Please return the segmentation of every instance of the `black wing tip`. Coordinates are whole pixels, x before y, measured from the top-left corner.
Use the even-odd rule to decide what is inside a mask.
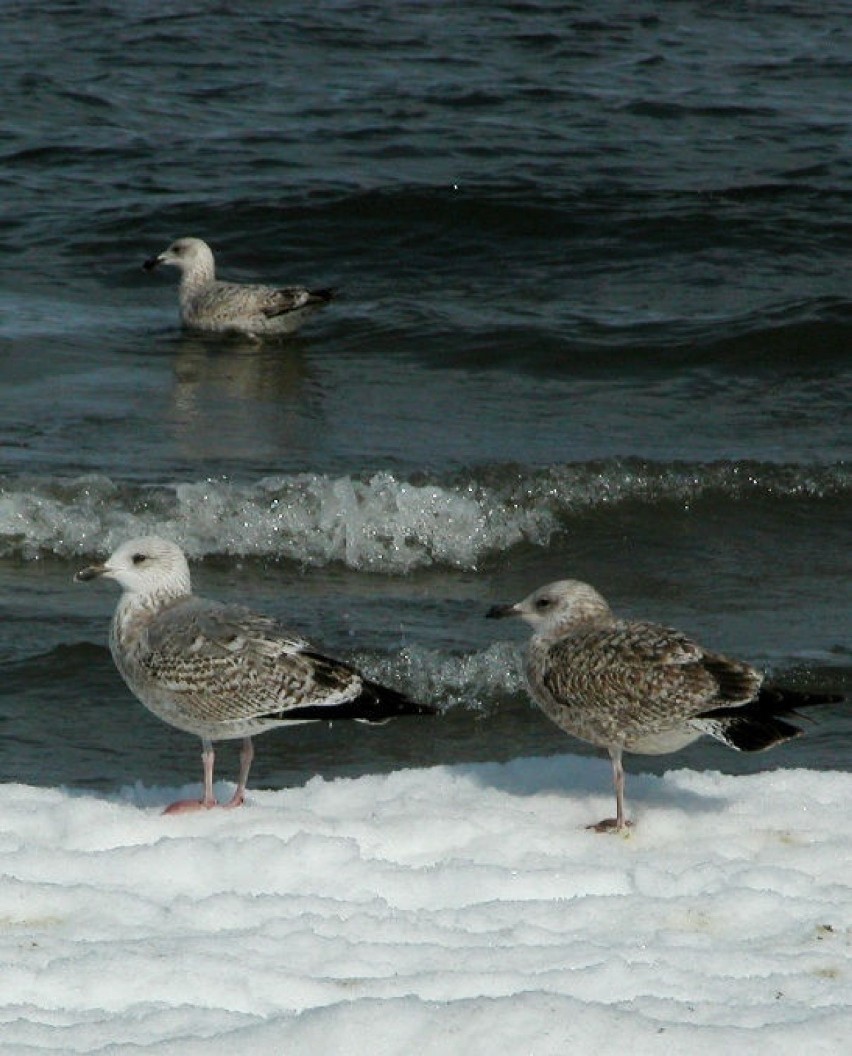
[[[842,694],[800,690],[769,684],[761,688],[756,705],[774,714],[791,714],[800,708],[836,704],[844,702],[845,698]]]
[[[307,289],[307,299],[298,304],[289,304],[285,306],[269,306],[260,308],[260,313],[267,318],[273,318],[294,313],[303,312],[307,309],[317,309],[326,306],[337,294],[336,288]]]
[[[433,705],[414,700],[402,692],[367,680],[364,684],[364,690],[358,699],[370,712],[374,712],[377,716],[374,721],[381,721],[398,716],[413,715],[433,716],[438,714],[439,709]],[[363,717],[368,721],[372,721],[370,715],[366,713]]]
[[[701,717],[711,717],[716,718],[727,717],[767,719],[782,715],[797,715],[798,709],[842,703],[846,700],[843,694],[803,691],[767,684],[760,688],[758,695],[753,700],[743,703],[727,704],[705,711]]]
[[[844,695],[834,693],[812,692],[785,688],[770,684],[761,687],[757,698],[745,704],[719,707],[703,713],[696,718],[708,721],[707,732],[736,750],[747,752],[760,752],[804,735],[804,731],[786,719],[794,718],[807,723],[809,718],[800,714],[799,709],[844,702]]]
[[[363,681],[361,692],[358,696],[334,705],[319,704],[287,709],[275,716],[284,721],[321,721],[352,720],[380,724],[399,717],[412,716],[436,716],[440,709],[433,705],[415,701],[402,692],[370,681]]]

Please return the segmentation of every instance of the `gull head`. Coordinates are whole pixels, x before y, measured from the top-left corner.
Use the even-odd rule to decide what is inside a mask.
[[[148,598],[161,597],[180,597],[191,592],[189,568],[183,551],[173,542],[154,535],[130,540],[120,545],[103,564],[90,566],[79,570],[74,579],[78,581],[87,581],[99,578],[115,579],[126,593]]]
[[[145,261],[142,267],[149,272],[161,264],[176,267],[183,273],[199,273],[212,280],[215,275],[214,257],[211,249],[203,240],[191,237],[183,237],[174,241],[163,251]]]
[[[612,621],[613,617],[606,600],[591,585],[575,580],[561,580],[549,584],[538,589],[517,603],[492,606],[486,614],[489,618],[519,617],[532,626],[536,633],[550,634],[570,630],[573,626],[588,622]]]

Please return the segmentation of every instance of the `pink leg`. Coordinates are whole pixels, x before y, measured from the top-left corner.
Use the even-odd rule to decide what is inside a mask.
[[[162,814],[174,814],[192,812],[204,809],[210,809],[218,805],[213,790],[213,775],[215,755],[212,743],[209,739],[202,739],[202,760],[204,775],[204,796],[202,800],[182,800],[172,803],[164,810]]]
[[[253,743],[250,737],[245,737],[240,753],[240,767],[238,784],[231,801],[223,805],[227,809],[231,809],[242,805],[244,801],[247,782],[254,755]]]
[[[615,819],[605,819],[598,823],[586,827],[597,832],[615,831],[620,832],[633,824],[625,819],[624,808],[624,772],[622,762],[622,747],[610,747],[609,752],[612,763],[617,808]]]

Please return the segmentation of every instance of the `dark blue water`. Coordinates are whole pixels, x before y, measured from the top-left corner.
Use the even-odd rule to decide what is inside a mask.
[[[111,665],[105,642],[114,594],[71,582],[74,570],[130,536],[153,530],[177,538],[193,559],[196,589],[274,612],[331,650],[446,708],[429,728],[405,722],[374,731],[303,727],[262,738],[253,780],[268,786],[328,773],[582,749],[529,707],[518,670],[519,635],[482,619],[486,608],[565,575],[590,580],[620,612],[676,624],[797,684],[850,692],[850,404],[852,313],[847,283],[852,189],[851,4],[799,3],[491,3],[254,5],[171,3],[166,11],[144,3],[7,3],[0,7],[0,607],[0,780],[111,789],[129,780],[174,784],[197,777],[196,744],[153,720],[129,695]],[[182,234],[207,239],[224,278],[338,286],[339,298],[291,340],[274,346],[181,334],[173,277],[143,274],[140,262]],[[821,708],[803,739],[754,760],[705,743],[646,767],[849,766],[852,729],[845,707]]]

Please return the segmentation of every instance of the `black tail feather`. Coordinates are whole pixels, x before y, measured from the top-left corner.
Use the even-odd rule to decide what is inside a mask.
[[[746,752],[755,752],[762,751],[802,735],[803,731],[790,723],[776,717],[725,716],[714,718],[703,717],[695,722],[700,729],[734,749]]]
[[[291,296],[284,297],[284,303],[276,303],[260,309],[262,315],[268,318],[273,318],[293,313],[303,312],[307,309],[316,309],[326,306],[338,293],[337,288],[319,288],[307,290],[307,298],[303,300],[299,299],[294,300]],[[292,291],[283,288],[280,292],[284,296]]]
[[[772,685],[764,685],[754,700],[744,705],[712,709],[696,717],[695,724],[707,733],[737,750],[749,752],[761,751],[801,735],[804,731],[779,716],[799,717],[797,709],[840,702],[844,699],[841,695],[794,690]]]
[[[438,709],[434,706],[414,701],[402,692],[365,680],[359,697],[333,705],[321,704],[289,709],[275,716],[284,720],[297,721],[313,720],[328,721],[343,719],[375,723],[383,723],[393,718],[409,715],[437,715]]]

